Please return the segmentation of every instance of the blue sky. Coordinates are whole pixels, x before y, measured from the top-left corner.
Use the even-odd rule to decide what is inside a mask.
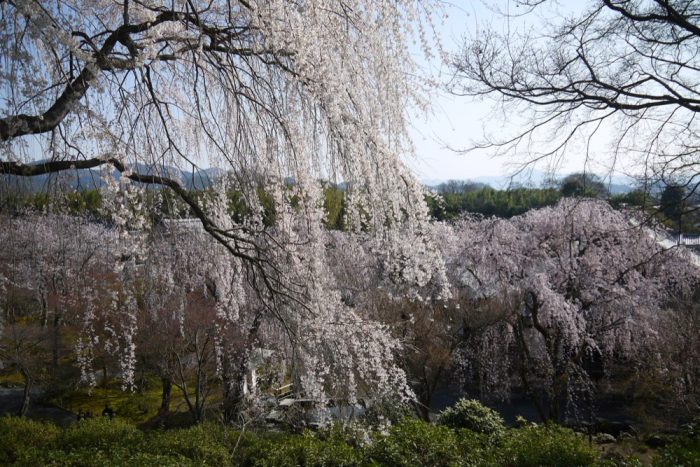
[[[468,148],[483,137],[485,129],[491,134],[514,129],[517,124],[511,116],[492,114],[492,101],[451,95],[443,90],[436,90],[431,100],[432,112],[429,116],[413,115],[411,132],[416,149],[417,157],[406,161],[420,180],[473,179],[511,175],[516,169],[513,159],[501,158],[493,159],[483,150],[476,150],[466,154],[459,154],[456,150]],[[554,21],[562,15],[576,14],[576,10],[585,7],[586,3],[569,0],[562,0],[555,4],[555,9],[538,11],[525,17],[512,17],[508,20],[501,14],[507,12],[513,15],[519,11],[511,0],[454,0],[444,5],[448,17],[440,27],[443,46],[450,53],[457,52],[464,39],[478,37],[480,30],[486,27],[492,27],[503,32],[537,27],[544,22]],[[534,167],[535,171],[552,172],[560,176],[571,172],[584,170],[584,158],[578,154],[573,153],[554,167],[550,164]],[[442,83],[447,82],[451,76],[450,69],[436,59],[426,63],[420,52],[416,50],[415,57],[423,67],[439,78]],[[593,151],[599,160],[606,161],[605,141],[594,142]],[[585,169],[604,175],[610,170],[604,164],[589,163]]]

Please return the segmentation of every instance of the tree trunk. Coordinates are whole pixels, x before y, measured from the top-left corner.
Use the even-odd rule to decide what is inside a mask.
[[[226,424],[231,424],[236,422],[243,408],[244,395],[244,384],[246,372],[247,359],[242,357],[233,362],[225,362],[224,375],[223,419]]]
[[[21,367],[20,371],[24,379],[24,387],[22,401],[20,409],[18,415],[22,417],[26,416],[29,408],[30,398],[31,383],[32,383],[30,375],[28,371],[25,367]]]
[[[417,398],[415,405],[418,416],[426,422],[430,421],[429,416],[433,393],[437,383],[436,382],[439,377],[440,372],[432,378],[428,375],[428,371],[423,365],[423,375],[419,384],[415,391]]]
[[[244,386],[248,363],[249,353],[254,349],[254,345],[257,339],[257,334],[262,316],[262,312],[258,312],[255,317],[251,325],[245,338],[245,344],[240,351],[235,353],[235,357],[231,355],[231,352],[225,352],[223,360],[223,379],[224,395],[222,407],[224,423],[229,424],[237,422],[243,408],[244,396]]]
[[[559,408],[560,404],[559,405],[560,400],[557,394],[553,393],[550,397],[549,404],[549,419],[559,424],[560,420],[560,412]]]
[[[544,408],[537,395],[532,389],[528,376],[529,363],[531,358],[529,348],[525,339],[524,330],[524,321],[523,317],[519,317],[517,323],[514,328],[517,342],[520,348],[519,357],[520,355],[520,360],[519,375],[524,389],[526,393],[532,400],[535,406],[537,413],[543,423],[547,420],[547,415]]]
[[[48,300],[44,293],[41,293],[40,296],[41,308],[42,312],[41,321],[41,325],[42,329],[46,329],[48,322]]]
[[[170,407],[172,392],[172,380],[168,377],[161,377],[162,387],[161,404],[158,412],[158,416],[162,417],[166,415],[170,412]]]
[[[61,337],[60,332],[60,326],[61,322],[60,315],[55,311],[53,323],[52,348],[52,366],[54,370],[58,367],[59,361],[60,341]]]
[[[417,414],[423,421],[429,422],[429,408],[430,398],[425,396],[426,395],[422,394],[417,398],[415,405]]]

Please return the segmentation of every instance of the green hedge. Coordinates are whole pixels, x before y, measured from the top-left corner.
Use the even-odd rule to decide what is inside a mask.
[[[142,431],[120,420],[94,419],[81,421],[63,430],[51,424],[7,417],[0,419],[0,465],[34,466],[39,465],[84,466],[198,466],[205,465],[228,466],[461,466],[533,466],[636,465],[624,459],[602,461],[596,448],[588,444],[585,438],[568,429],[552,425],[503,429],[498,435],[428,423],[414,418],[406,418],[382,432],[359,426],[344,429],[337,427],[325,432],[306,432],[302,435],[268,432],[239,432],[214,423],[209,423],[185,429]],[[661,450],[655,462],[657,466],[700,465],[700,437],[688,434]]]
[[[368,457],[381,465],[408,466],[424,465],[439,466],[461,466],[461,458],[455,433],[450,429],[444,426],[429,424],[417,419],[405,419],[390,428],[388,434],[379,434],[375,435],[374,441],[368,449]]]
[[[524,467],[553,466],[568,466],[572,467],[594,465],[599,459],[598,453],[583,437],[576,434],[571,430],[554,425],[548,425],[543,427],[530,425],[522,428],[509,430],[508,435],[504,436],[497,456],[499,465]]]
[[[58,441],[61,433],[60,429],[53,425],[15,417],[1,417],[0,422],[0,465],[9,465],[14,463],[29,464],[35,452],[55,450],[58,446]]]

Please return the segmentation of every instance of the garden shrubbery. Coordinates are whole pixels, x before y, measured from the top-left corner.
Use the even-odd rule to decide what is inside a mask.
[[[682,435],[677,437],[669,444],[661,449],[657,460],[654,465],[661,467],[684,466],[695,466],[700,467],[700,419],[697,419],[688,425],[686,432]]]
[[[388,434],[376,434],[372,444],[367,449],[368,457],[381,465],[408,466],[424,465],[439,466],[459,466],[461,458],[456,437],[453,431],[443,426],[430,424],[414,418],[407,418],[390,428]]]
[[[0,417],[0,465],[7,465],[18,462],[26,464],[31,451],[48,451],[57,448],[60,433],[60,429],[52,424],[38,422],[22,418],[8,417]]]
[[[439,414],[438,422],[443,425],[456,429],[461,428],[467,429],[479,433],[493,435],[501,435],[505,429],[504,421],[498,412],[483,405],[479,401],[471,399],[460,399],[454,406],[446,409]]]
[[[325,436],[307,431],[302,435],[257,436],[251,435],[245,438],[234,453],[232,460],[234,465],[265,467],[284,466],[282,467],[309,466],[317,467],[326,466],[357,466],[364,465],[362,450],[354,448],[343,439],[336,436]]]
[[[85,466],[196,466],[205,465],[228,466],[420,466],[614,466],[639,465],[622,458],[602,461],[599,451],[582,436],[560,426],[526,424],[518,428],[505,428],[498,415],[472,401],[462,401],[450,411],[443,412],[439,424],[433,424],[411,417],[405,417],[388,428],[377,430],[364,425],[336,426],[324,431],[299,434],[271,432],[237,431],[212,422],[181,429],[141,431],[126,422],[101,418],[83,420],[63,430],[51,424],[9,417],[0,418],[0,465],[32,466],[38,465]],[[700,465],[700,436],[692,430],[660,451],[654,464],[659,466]],[[485,420],[478,420],[480,412]]]
[[[576,435],[572,430],[551,424],[553,425],[537,426],[531,425],[509,431],[508,436],[504,437],[498,453],[499,465],[506,466],[530,467],[549,466],[584,466],[593,465],[600,459],[597,452],[584,437]]]

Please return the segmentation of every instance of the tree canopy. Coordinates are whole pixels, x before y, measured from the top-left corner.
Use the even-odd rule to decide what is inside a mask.
[[[204,243],[195,243],[217,263],[206,271],[217,303],[216,324],[223,343],[245,343],[242,348],[220,346],[221,373],[226,383],[227,417],[236,417],[243,382],[240,375],[264,325],[275,322],[293,348],[297,366],[308,371],[300,380],[309,397],[325,397],[324,358],[368,350],[375,355],[337,369],[348,377],[346,388],[357,388],[354,378],[369,377],[368,388],[397,374],[391,360],[395,342],[348,309],[335,292],[328,269],[323,222],[338,223],[338,219],[325,219],[322,178],[346,183],[344,226],[373,233],[378,241],[391,245],[384,258],[408,278],[430,279],[441,274],[441,261],[429,236],[423,234],[429,219],[421,188],[399,158],[410,149],[406,128],[406,109],[424,106],[426,84],[417,73],[407,45],[415,38],[429,54],[433,5],[419,0],[382,1],[372,0],[290,2],[286,0],[188,1],[169,2],[65,0],[56,2],[0,2],[0,175],[29,176],[78,169],[102,169],[102,209],[115,233],[114,273],[139,270],[156,246],[149,243],[153,207],[142,194],[144,185],[159,185],[173,191],[227,255]],[[210,166],[223,169],[207,196],[194,196],[170,168],[197,173]],[[342,336],[365,330],[364,343],[374,343],[361,348]],[[230,212],[230,193],[245,215]],[[423,245],[419,259],[412,255],[415,245]],[[363,372],[375,363],[385,366]],[[401,384],[384,386],[401,391]]]

